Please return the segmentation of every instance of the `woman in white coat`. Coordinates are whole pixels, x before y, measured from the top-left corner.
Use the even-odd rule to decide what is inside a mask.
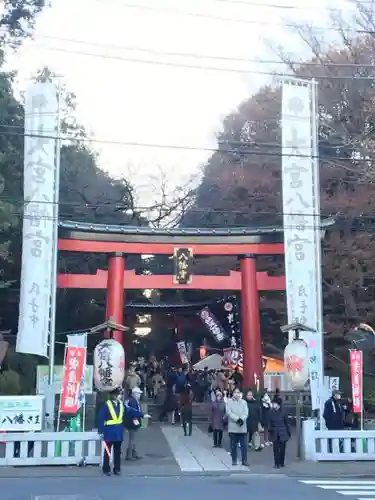
[[[248,466],[247,457],[247,426],[246,422],[248,415],[248,407],[246,401],[242,399],[242,392],[237,388],[234,389],[232,398],[228,399],[226,406],[226,411],[228,419],[228,431],[230,439],[231,447],[232,465],[237,465],[237,454],[238,446],[240,444],[242,465]]]

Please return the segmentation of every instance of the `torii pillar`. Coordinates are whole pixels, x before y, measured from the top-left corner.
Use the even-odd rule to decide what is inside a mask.
[[[125,260],[125,254],[117,252],[108,255],[108,273],[107,284],[106,307],[106,321],[110,320],[117,324],[122,325],[124,324],[124,282]],[[123,331],[119,330],[112,330],[112,338],[120,343],[125,348]],[[106,337],[110,337],[110,332],[109,329],[106,333]]]
[[[244,384],[245,388],[253,388],[255,389],[263,387],[263,375],[260,322],[260,304],[257,283],[256,256],[251,254],[247,254],[241,257],[240,263],[242,287],[241,288],[241,327],[243,356]]]

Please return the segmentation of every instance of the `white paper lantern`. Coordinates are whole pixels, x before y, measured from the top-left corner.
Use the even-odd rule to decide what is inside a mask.
[[[307,344],[301,339],[296,339],[288,344],[284,351],[284,370],[286,379],[290,384],[294,390],[302,390],[306,384],[309,378],[309,357]]]
[[[122,345],[114,339],[106,339],[101,342],[95,347],[94,354],[94,382],[97,389],[101,392],[111,391],[122,386],[125,370],[125,354]]]

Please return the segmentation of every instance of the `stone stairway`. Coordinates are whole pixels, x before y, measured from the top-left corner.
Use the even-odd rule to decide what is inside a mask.
[[[210,415],[211,407],[211,403],[207,402],[201,403],[197,403],[193,402],[193,423],[197,424],[202,423],[208,423]],[[158,410],[155,405],[152,401],[146,401],[148,408],[148,412],[151,416],[153,421],[158,421]]]

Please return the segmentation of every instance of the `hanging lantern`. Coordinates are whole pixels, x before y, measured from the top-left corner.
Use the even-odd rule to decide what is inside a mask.
[[[95,348],[94,353],[94,382],[98,391],[102,392],[111,391],[122,386],[124,378],[125,366],[125,355],[124,350],[121,344],[113,339],[102,340]]]
[[[232,312],[233,308],[233,304],[230,302],[226,302],[224,305],[224,310],[229,313]]]
[[[287,345],[284,351],[284,367],[286,379],[290,384],[294,390],[302,390],[306,384],[309,378],[309,357],[307,344],[301,339],[296,339]]]
[[[201,346],[199,351],[200,357],[200,359],[202,359],[206,357],[207,351],[207,350],[205,346]]]

